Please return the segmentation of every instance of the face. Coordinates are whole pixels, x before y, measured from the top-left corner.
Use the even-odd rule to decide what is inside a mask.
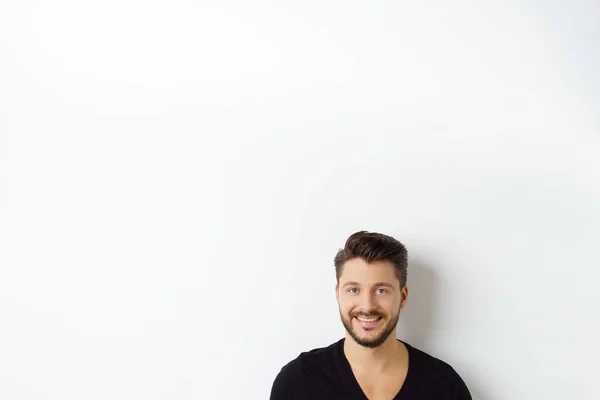
[[[394,333],[393,340],[395,340],[395,333],[401,308],[405,305],[408,294],[408,287],[401,288],[392,263],[388,261],[379,261],[368,263],[359,257],[348,261],[344,265],[336,289],[336,293],[342,322],[349,335],[360,345],[371,348],[377,347],[383,343]]]

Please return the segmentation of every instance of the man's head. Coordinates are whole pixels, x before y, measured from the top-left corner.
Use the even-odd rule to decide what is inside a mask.
[[[362,231],[353,234],[348,238],[343,249],[339,250],[334,260],[337,281],[336,292],[342,322],[348,333],[357,343],[363,346],[373,348],[382,344],[396,329],[400,312],[406,301],[408,295],[407,280],[407,249],[393,237],[377,233]]]

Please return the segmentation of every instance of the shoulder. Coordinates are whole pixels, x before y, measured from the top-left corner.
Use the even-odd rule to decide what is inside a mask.
[[[271,394],[271,399],[286,399],[291,398],[290,394],[293,393],[297,394],[302,393],[316,382],[321,380],[333,372],[337,348],[340,342],[336,342],[328,346],[314,349],[300,353],[297,357],[283,366],[277,375],[273,383]]]
[[[412,346],[407,343],[404,343],[407,348],[409,352],[409,362],[414,363],[418,363],[419,367],[427,369],[429,371],[440,373],[448,373],[452,374],[454,370],[451,365],[444,361],[422,350]]]
[[[409,351],[409,370],[412,375],[412,379],[421,387],[431,389],[451,395],[452,396],[447,398],[470,400],[471,398],[469,391],[464,381],[455,369],[448,363],[421,350],[404,343]]]

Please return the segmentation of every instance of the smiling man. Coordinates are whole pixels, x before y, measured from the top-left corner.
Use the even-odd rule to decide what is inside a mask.
[[[463,380],[450,365],[396,338],[395,333],[400,313],[408,298],[407,275],[407,252],[405,246],[392,237],[382,234],[362,231],[349,236],[343,249],[339,250],[334,260],[337,282],[335,289],[342,323],[346,331],[345,337],[329,346],[304,352],[281,369],[272,386],[270,400],[310,399],[381,400],[471,400],[471,396]]]

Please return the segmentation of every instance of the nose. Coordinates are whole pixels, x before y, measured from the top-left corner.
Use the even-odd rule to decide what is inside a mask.
[[[374,295],[373,293],[367,292],[365,291],[361,297],[361,307],[365,312],[369,312],[373,311],[377,309],[377,306]]]

